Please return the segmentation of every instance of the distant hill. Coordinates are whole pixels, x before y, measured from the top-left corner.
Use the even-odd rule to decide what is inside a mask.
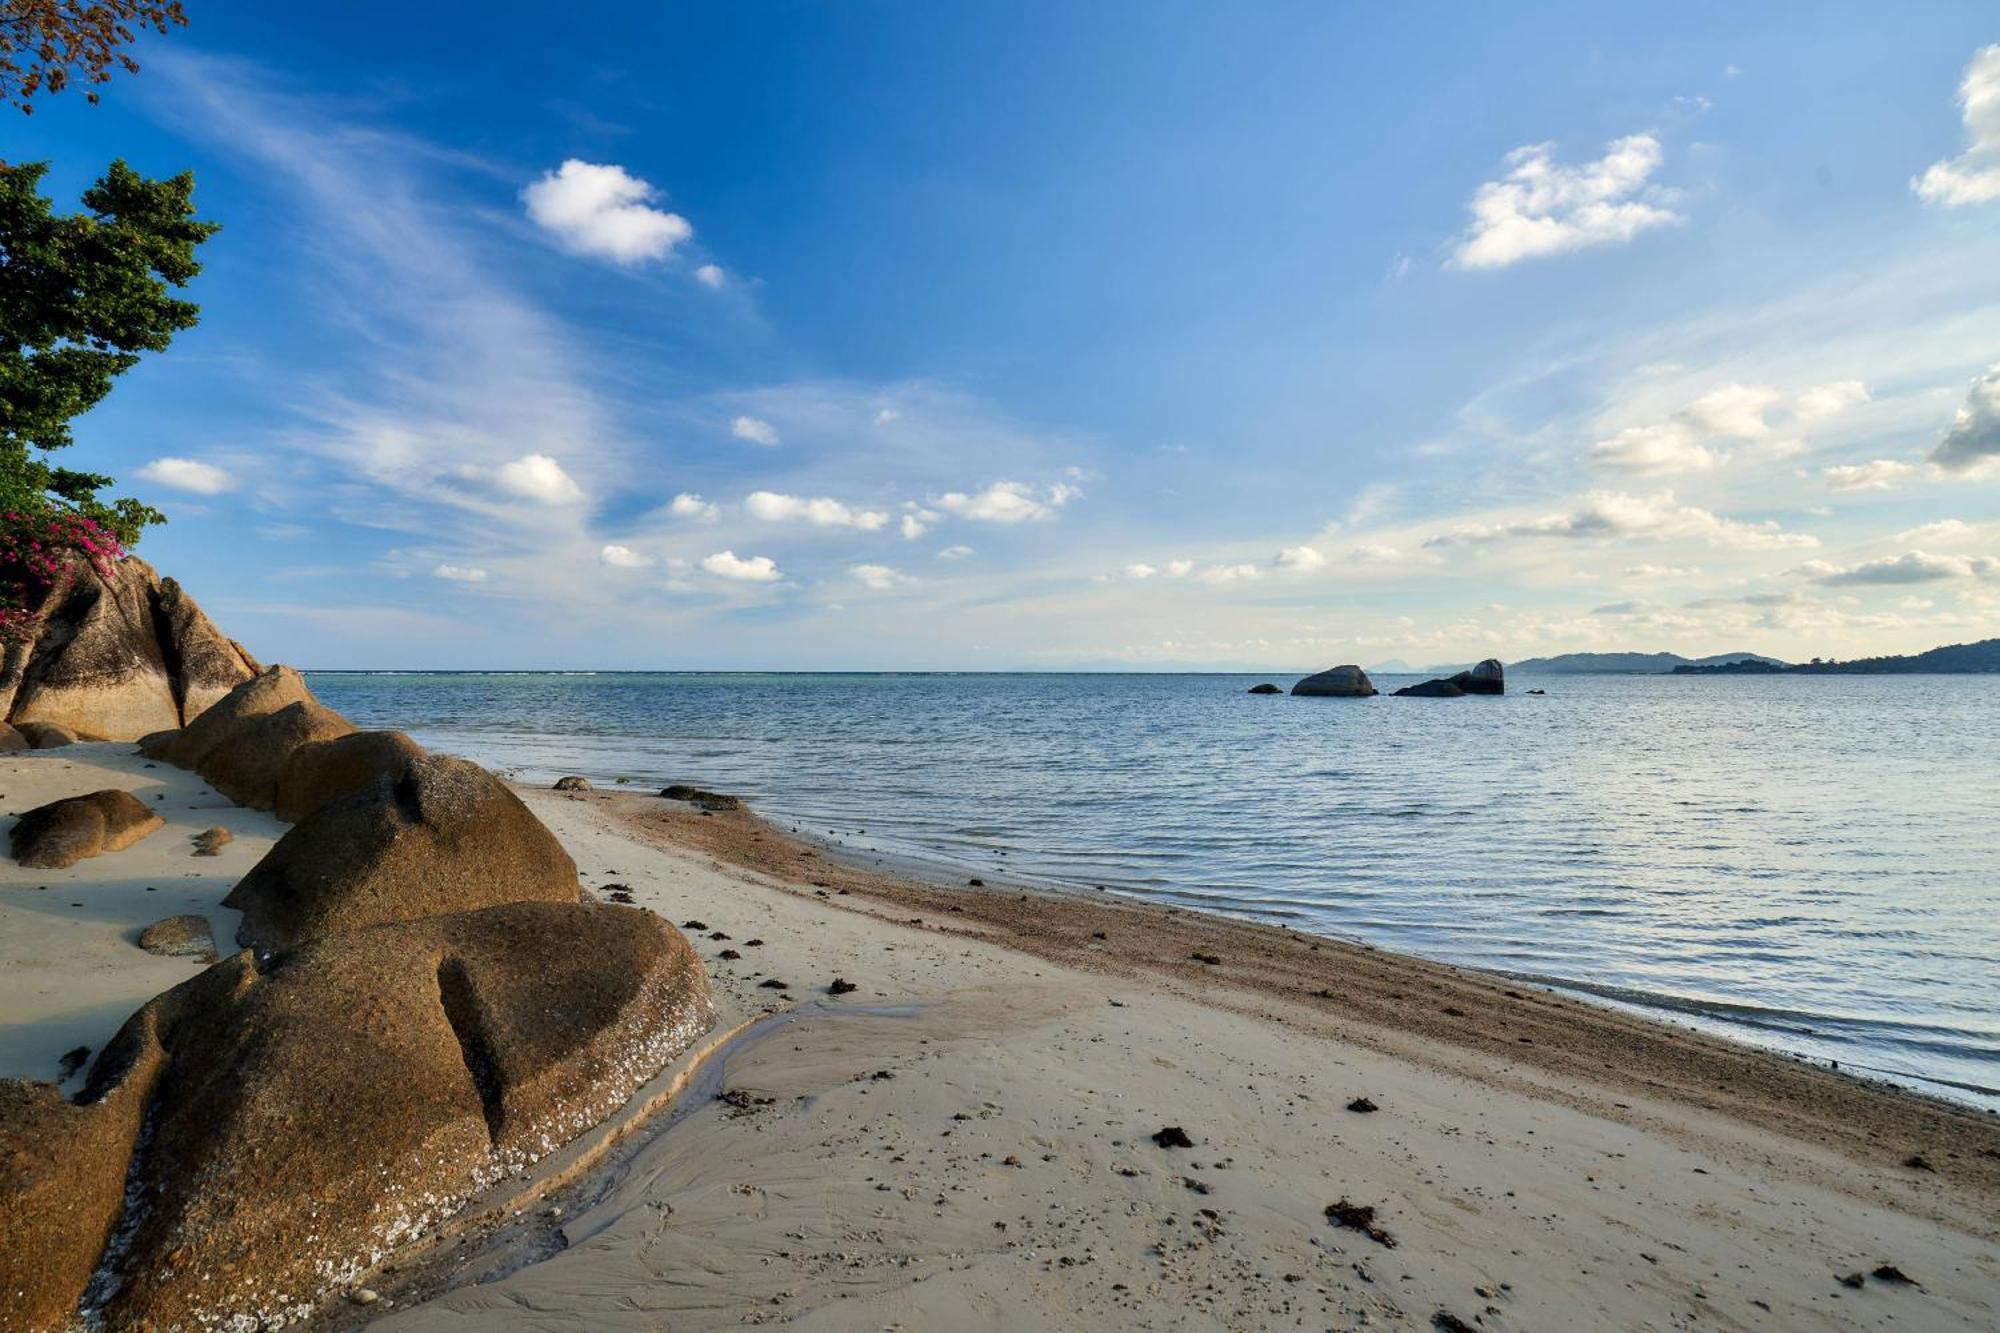
[[[1968,644],[1942,646],[1919,654],[1868,658],[1842,662],[1814,662],[1787,667],[1782,674],[1845,674],[2000,673],[2000,637]],[[1690,664],[1690,669],[1676,668],[1676,674],[1769,674],[1769,668],[1714,666],[1703,668]]]
[[[1702,667],[1744,661],[1783,666],[1781,660],[1747,652],[1735,652],[1694,659],[1670,652],[1628,653],[1575,653],[1530,659],[1508,664],[1507,671],[1522,674],[1637,673],[1670,673],[1685,667]]]

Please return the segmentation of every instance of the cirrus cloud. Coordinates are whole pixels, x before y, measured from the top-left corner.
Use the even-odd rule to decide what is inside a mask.
[[[457,582],[475,583],[488,581],[489,572],[482,568],[445,563],[437,565],[433,571],[434,576],[443,580]]]

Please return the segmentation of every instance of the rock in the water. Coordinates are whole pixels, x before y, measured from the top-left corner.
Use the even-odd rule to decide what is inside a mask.
[[[1503,664],[1498,659],[1485,659],[1468,671],[1460,672],[1449,679],[1467,694],[1501,695],[1505,693]]]
[[[56,723],[40,721],[24,721],[15,729],[31,748],[39,750],[58,748],[79,742],[80,737],[77,732],[66,726]]]
[[[1462,698],[1465,692],[1451,680],[1441,679],[1434,679],[1420,684],[1403,687],[1393,692],[1395,697],[1442,698]]]
[[[326,803],[289,830],[224,900],[245,913],[239,940],[260,949],[286,947],[337,932],[521,901],[576,903],[582,895],[574,863],[555,838],[502,782],[474,763],[436,754],[410,762],[395,783],[376,785]]]
[[[29,739],[17,729],[8,724],[0,723],[0,754],[17,753],[32,748]]]
[[[313,700],[302,700],[261,716],[241,720],[194,766],[199,775],[221,794],[243,806],[266,811],[275,807],[280,776],[296,751],[309,744],[336,739],[354,733],[354,727],[344,717]]]
[[[0,664],[0,709],[17,726],[26,721],[59,722],[83,736],[100,739],[134,739],[152,731],[181,727],[231,687],[255,674],[255,663],[212,625],[176,582],[160,578],[142,559],[126,558],[108,581],[85,561],[73,561],[43,599],[31,641]]]
[[[425,756],[426,751],[404,733],[392,731],[365,731],[301,745],[291,752],[279,774],[276,791],[275,812],[280,819],[296,824],[327,802],[399,778],[411,762]]]
[[[163,956],[196,957],[205,962],[215,962],[218,955],[210,923],[206,916],[198,914],[183,914],[162,919],[147,927],[138,938],[138,946],[147,952]]]
[[[1290,693],[1296,696],[1334,697],[1371,697],[1378,692],[1363,669],[1357,665],[1342,665],[1310,676],[1296,683]]]
[[[47,1327],[65,1326],[116,1222],[141,1118],[152,1129],[133,1184],[147,1205],[111,1257],[106,1328],[257,1327],[289,1321],[298,1307],[345,1288],[387,1249],[451,1215],[472,1192],[542,1157],[611,1111],[705,1030],[713,1016],[704,969],[685,941],[655,915],[602,905],[519,903],[328,938],[259,963],[247,953],[225,960],[148,1004],[127,1023],[97,1062],[80,1102],[0,1083],[0,1282]]]
[[[81,860],[128,847],[164,825],[164,820],[129,791],[109,789],[60,800],[32,809],[21,817],[10,833],[12,856],[21,865],[39,868],[62,868]]]
[[[276,712],[289,705],[301,701],[315,702],[301,675],[291,667],[279,665],[267,669],[239,685],[209,707],[182,729],[153,732],[140,737],[140,749],[145,756],[195,770],[208,753],[246,722]]]
[[[671,784],[660,791],[660,797],[688,802],[703,810],[712,811],[726,811],[740,809],[742,801],[733,795],[718,793],[683,784]]]
[[[570,775],[558,779],[555,783],[553,789],[558,791],[569,792],[587,792],[593,790],[589,780],[580,776]]]
[[[1279,695],[1285,692],[1275,684],[1266,682],[1250,687],[1247,692],[1254,695]]]

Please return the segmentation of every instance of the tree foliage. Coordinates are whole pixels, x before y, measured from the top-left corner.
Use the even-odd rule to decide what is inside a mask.
[[[0,100],[31,114],[35,95],[59,93],[78,77],[85,86],[87,101],[98,102],[95,86],[110,82],[114,66],[135,74],[140,65],[122,49],[134,40],[137,29],[164,33],[187,22],[180,0],[0,0]]]
[[[84,213],[57,215],[39,189],[48,164],[0,165],[0,510],[24,515],[65,507],[104,526],[126,544],[163,515],[134,499],[101,501],[96,492],[113,484],[110,477],[52,466],[41,455],[72,444],[69,422],[104,399],[115,377],[137,364],[143,352],[165,350],[175,333],[195,326],[197,305],[172,294],[200,272],[194,249],[219,229],[194,216],[191,172],[160,180],[145,178],[120,160],[83,195]]]

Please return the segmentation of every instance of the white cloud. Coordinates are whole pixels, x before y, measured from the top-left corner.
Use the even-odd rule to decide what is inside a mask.
[[[449,581],[473,583],[486,581],[489,577],[488,571],[482,568],[443,564],[439,564],[433,571],[435,577]]]
[[[779,580],[782,576],[774,561],[767,556],[739,557],[730,549],[701,558],[699,565],[704,571],[721,578],[749,582],[771,582]]]
[[[1696,567],[1663,566],[1654,564],[1641,564],[1628,567],[1623,571],[1624,576],[1632,578],[1664,578],[1687,577],[1699,575],[1702,571]]]
[[[2000,458],[2000,364],[1996,364],[1974,381],[1966,406],[1958,410],[1952,426],[1929,456],[1931,462],[1949,471],[1965,472]]]
[[[878,564],[864,563],[850,566],[848,571],[853,578],[872,590],[885,591],[915,581],[890,567]]]
[[[1385,565],[1400,563],[1407,558],[1403,551],[1393,546],[1377,543],[1364,543],[1352,547],[1346,555],[1349,560],[1356,563]]]
[[[648,205],[658,192],[651,185],[628,174],[622,167],[570,159],[521,191],[530,220],[553,234],[564,248],[580,255],[607,259],[626,265],[664,257],[694,233],[690,224],[681,216]]]
[[[1299,572],[1306,572],[1323,568],[1327,563],[1326,557],[1312,546],[1300,545],[1281,549],[1274,561],[1277,568]]]
[[[1807,389],[1798,396],[1793,407],[1794,414],[1801,422],[1809,422],[1836,415],[1850,407],[1870,401],[1870,392],[1862,381],[1848,380],[1827,383]]]
[[[1967,146],[1961,156],[1932,164],[1921,177],[1911,180],[1911,187],[1926,202],[1947,207],[1972,205],[2000,199],[2000,43],[1979,49],[1966,68],[1958,97]]]
[[[720,513],[718,506],[705,500],[698,494],[683,492],[674,497],[667,508],[674,517],[688,518],[704,521],[714,521]]]
[[[1600,466],[1642,475],[1705,470],[1718,464],[1719,456],[1698,440],[1686,425],[1675,420],[1657,425],[1628,428],[1594,444],[1590,452],[1591,461]]]
[[[856,510],[839,501],[827,497],[807,498],[757,490],[745,498],[745,509],[752,517],[771,522],[804,521],[816,526],[849,528],[862,531],[878,531],[888,523],[889,516],[881,511]]]
[[[654,563],[652,558],[623,545],[606,544],[599,553],[600,564],[623,568],[641,568],[649,566]]]
[[[1160,571],[1153,565],[1137,561],[1124,567],[1123,573],[1126,578],[1133,580],[1145,580],[1156,576]]]
[[[939,497],[936,503],[940,509],[974,520],[1003,524],[1049,518],[1056,507],[1064,503],[1076,493],[1073,488],[1060,484],[1052,488],[1047,502],[1037,498],[1035,491],[1027,485],[1011,481],[999,481],[976,493],[950,492]]]
[[[1967,536],[1973,531],[1973,526],[1959,519],[1945,519],[1921,525],[1896,534],[1895,540],[1913,544],[1924,542],[1950,541]]]
[[[942,549],[938,554],[940,559],[957,561],[974,555],[974,549],[969,546],[961,545],[954,545]]]
[[[721,289],[727,281],[724,269],[712,263],[700,265],[694,272],[693,276],[698,283],[711,289]]]
[[[1771,429],[1766,417],[1767,411],[1781,400],[1782,394],[1770,387],[1729,383],[1702,395],[1678,414],[1691,428],[1709,435],[1741,440],[1754,440],[1766,437]]]
[[[1187,577],[1193,570],[1194,565],[1191,560],[1181,559],[1169,560],[1165,566],[1165,572],[1168,577],[1179,578]]]
[[[1201,581],[1214,586],[1224,586],[1240,582],[1256,581],[1262,577],[1263,571],[1259,565],[1245,563],[1209,566],[1202,569],[1197,576]]]
[[[732,420],[730,428],[732,435],[737,439],[764,446],[776,446],[781,440],[776,429],[769,422],[746,415],[739,415]]]
[[[1858,464],[1829,466],[1821,472],[1829,487],[1835,490],[1889,490],[1915,475],[1919,470],[1916,465],[1896,460],[1880,459]]]
[[[1641,133],[1613,141],[1599,160],[1568,167],[1553,162],[1551,143],[1526,146],[1507,155],[1507,176],[1481,185],[1471,201],[1472,222],[1451,259],[1453,266],[1470,269],[1502,268],[1526,259],[1632,239],[1643,231],[1685,220],[1671,209],[1672,194],[1647,183],[1663,158],[1660,142],[1653,135]]]
[[[876,425],[885,425],[896,421],[900,416],[900,412],[893,408],[880,408],[875,414],[874,421]]]
[[[235,477],[221,467],[199,461],[175,457],[164,457],[152,461],[137,470],[138,477],[168,488],[208,496],[218,495],[236,489]]]
[[[2000,559],[1984,556],[1935,555],[1920,551],[1911,551],[1902,555],[1886,557],[1842,568],[1823,561],[1809,562],[1795,571],[1825,585],[1834,586],[1897,585],[1965,578],[1990,578],[2000,573]]]
[[[1427,547],[1490,543],[1519,539],[1552,538],[1667,541],[1687,540],[1736,549],[1768,549],[1818,546],[1816,537],[1783,531],[1775,522],[1749,523],[1721,517],[1705,509],[1677,503],[1671,491],[1644,497],[1615,492],[1596,492],[1585,497],[1574,510],[1501,524],[1469,525],[1426,539]]]
[[[554,458],[542,454],[528,454],[518,459],[502,464],[493,475],[499,488],[517,497],[548,505],[564,505],[576,503],[585,498],[582,490]]]
[[[923,536],[940,517],[936,512],[915,506],[906,506],[907,511],[900,519],[900,532],[905,539],[914,540]]]

